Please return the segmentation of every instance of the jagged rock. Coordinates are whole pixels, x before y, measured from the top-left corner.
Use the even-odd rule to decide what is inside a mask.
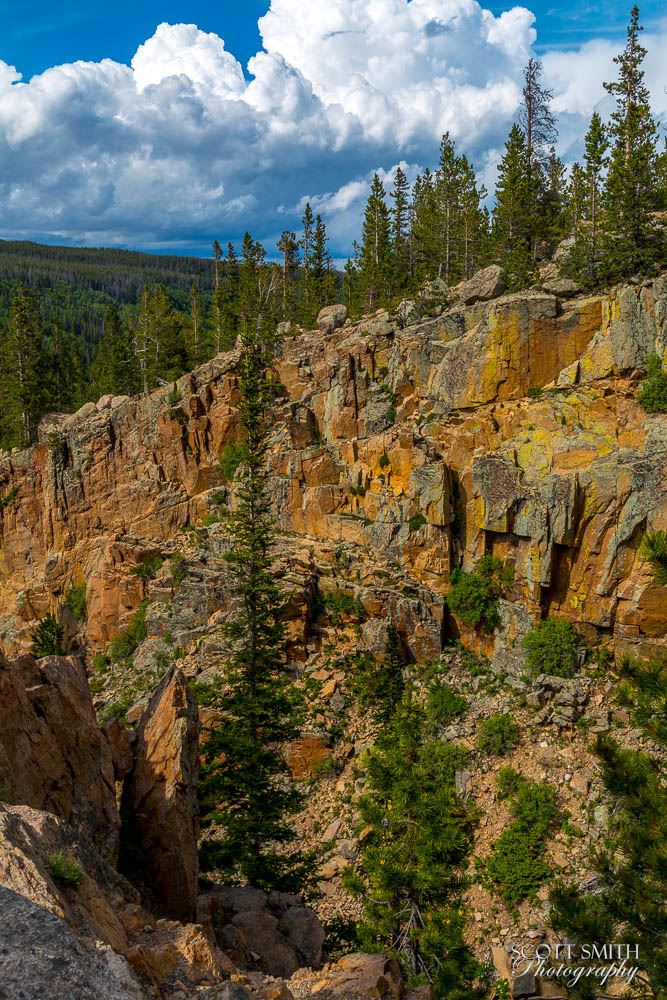
[[[114,773],[116,781],[121,781],[131,772],[134,761],[130,737],[127,730],[118,719],[113,719],[103,727],[103,731],[108,741],[111,752]]]
[[[138,983],[132,981],[126,969],[119,975],[113,972],[116,962],[106,962],[104,952],[96,953],[94,949],[87,949],[72,933],[63,919],[41,906],[5,888],[0,886],[0,910],[2,917],[0,924],[0,997],[10,1000],[42,1000],[59,997],[75,1000],[139,1000],[145,996]]]
[[[172,669],[160,682],[139,722],[136,739],[134,768],[126,781],[123,793],[123,811],[126,818],[121,835],[121,846],[132,853],[134,865],[146,870],[153,891],[169,916],[186,921],[195,920],[197,909],[198,862],[198,814],[197,793],[199,721],[196,702],[181,670]]]
[[[345,957],[333,965],[327,966],[313,994],[322,1000],[392,1000],[403,997],[404,992],[404,984],[399,965],[395,959],[379,955],[353,954]]]
[[[469,279],[455,287],[454,293],[462,303],[469,305],[481,301],[487,301],[502,295],[506,287],[506,276],[503,268],[497,265],[492,265],[477,272]]]
[[[199,899],[199,917],[213,924],[219,946],[233,961],[243,967],[250,968],[250,962],[256,962],[268,974],[281,977],[288,977],[303,965],[316,966],[320,965],[325,934],[319,919],[313,910],[304,906],[299,896],[285,893],[266,893],[251,887],[215,887]]]
[[[27,655],[11,662],[0,653],[0,783],[15,800],[55,814],[80,827],[100,850],[109,856],[115,853],[120,822],[115,798],[113,765],[109,746],[97,725],[85,671],[80,661],[72,657],[48,657],[37,660]]]
[[[345,305],[339,304],[324,307],[319,313],[317,319],[317,323],[320,330],[324,333],[329,333],[343,326],[347,318],[347,309]]]
[[[573,279],[561,276],[556,276],[542,281],[542,288],[547,292],[565,298],[576,295],[582,292],[582,287],[578,282]]]

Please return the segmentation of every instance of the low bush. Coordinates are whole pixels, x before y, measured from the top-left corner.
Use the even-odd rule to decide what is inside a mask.
[[[349,679],[349,685],[362,710],[369,710],[378,721],[388,721],[400,702],[404,688],[404,677],[403,672],[405,661],[400,639],[395,628],[390,625],[383,658],[376,658],[366,651],[360,653],[354,662],[354,668]]]
[[[148,601],[144,600],[138,607],[127,628],[109,642],[107,654],[111,660],[116,662],[129,659],[134,653],[141,642],[146,638],[147,630],[145,619]]]
[[[652,533],[646,532],[643,537],[640,548],[640,552],[645,561],[650,564],[654,578],[657,583],[667,586],[667,531],[659,530]]]
[[[65,599],[65,605],[73,615],[73,617],[79,621],[85,621],[87,616],[86,589],[86,583],[82,582],[71,587],[67,593]]]
[[[63,628],[54,615],[50,614],[40,621],[35,630],[31,634],[31,652],[34,657],[38,658],[51,655],[64,655],[63,638]]]
[[[510,779],[514,789],[510,794],[510,814],[514,819],[494,843],[490,854],[480,865],[483,883],[499,894],[508,906],[515,907],[525,899],[534,897],[542,884],[551,877],[552,871],[544,856],[550,834],[561,817],[555,789],[547,783],[526,780],[519,775]],[[507,786],[508,775],[504,780]]]
[[[170,562],[170,570],[173,588],[178,589],[185,579],[188,572],[187,564],[185,558],[179,554],[172,555]]]
[[[146,556],[137,564],[131,568],[130,572],[134,575],[146,580],[153,579],[163,564],[163,560],[162,556],[158,554]]]
[[[542,621],[523,638],[522,645],[527,651],[527,667],[531,675],[535,676],[541,673],[567,678],[572,677],[576,670],[578,659],[578,637],[570,622],[560,618],[548,617]]]
[[[483,752],[493,755],[503,755],[519,743],[519,731],[518,727],[510,715],[499,713],[481,722],[476,739],[476,747]]]
[[[464,713],[467,706],[466,700],[447,683],[440,681],[435,681],[428,692],[426,703],[426,712],[429,723],[433,726],[438,727],[447,726],[456,718]]]
[[[55,881],[59,884],[66,887],[76,888],[81,884],[85,873],[83,867],[77,859],[62,851],[50,854],[47,860],[51,874]]]
[[[504,564],[497,557],[487,554],[480,561],[472,574],[456,568],[451,575],[451,588],[447,597],[447,603],[453,614],[469,627],[485,632],[492,632],[499,623],[498,601],[514,578],[514,569]]]
[[[219,462],[222,475],[224,481],[230,483],[233,479],[237,469],[244,459],[244,446],[231,441],[227,441],[220,455]]]
[[[661,357],[657,354],[650,354],[646,363],[646,377],[642,384],[638,397],[639,404],[647,413],[667,413],[667,375],[664,370]]]

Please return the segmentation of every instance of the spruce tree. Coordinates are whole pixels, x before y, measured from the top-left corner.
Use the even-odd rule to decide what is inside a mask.
[[[189,362],[191,366],[196,366],[202,363],[208,355],[205,331],[205,326],[201,296],[197,283],[193,280],[191,285],[189,298],[190,304],[188,350]]]
[[[38,424],[47,404],[47,398],[44,387],[46,371],[46,360],[42,342],[42,317],[36,301],[25,285],[19,285],[12,299],[7,332],[0,340],[0,375],[3,387],[3,395],[0,404],[0,445],[5,448],[25,447],[35,442]]]
[[[550,224],[553,220],[549,218],[547,206],[550,202],[549,163],[557,136],[557,120],[551,109],[552,92],[542,84],[543,67],[540,61],[531,57],[524,71],[524,83],[522,93],[522,102],[519,110],[518,121],[525,138],[527,181],[526,192],[531,201],[528,218],[531,252],[536,257],[539,241],[551,239]]]
[[[512,289],[520,289],[530,284],[534,266],[531,241],[534,230],[535,188],[529,165],[527,145],[524,134],[518,125],[513,125],[509,135],[504,156],[499,167],[496,191],[496,202],[493,212],[492,242],[495,259],[506,268]]]
[[[601,847],[592,857],[597,883],[595,891],[582,892],[577,886],[560,883],[551,893],[551,921],[554,928],[576,941],[590,945],[621,940],[639,948],[639,958],[628,960],[628,966],[638,965],[642,973],[635,979],[633,995],[660,1000],[667,996],[667,811],[667,776],[664,765],[664,751],[667,747],[666,699],[667,683],[667,659],[664,655],[653,663],[643,663],[629,659],[622,662],[620,696],[634,714],[635,722],[656,745],[661,754],[623,748],[610,734],[599,734],[595,745],[605,787],[614,804],[609,831]],[[573,996],[592,997],[598,994],[583,978]]]
[[[281,320],[286,321],[291,321],[295,319],[296,309],[296,292],[299,262],[299,243],[294,232],[284,230],[277,245],[282,257],[281,292]]]
[[[64,332],[60,326],[55,325],[46,339],[45,356],[46,366],[45,381],[45,404],[48,409],[59,412],[72,412],[79,408],[84,401],[84,377],[83,364],[77,342],[73,336]]]
[[[312,266],[313,306],[313,319],[316,319],[317,315],[322,308],[332,303],[335,296],[335,281],[332,269],[332,262],[328,247],[328,239],[325,225],[320,215],[316,215],[313,243]]]
[[[643,29],[639,22],[639,8],[634,5],[631,14],[625,50],[613,60],[618,68],[618,80],[604,84],[606,91],[617,100],[609,128],[611,151],[604,196],[606,226],[603,268],[607,279],[616,280],[634,275],[651,273],[659,255],[658,238],[653,215],[656,205],[656,157],[657,125],[651,113],[649,93],[644,82],[644,71],[642,67],[646,52],[639,39]]]
[[[222,336],[221,349],[225,351],[232,350],[235,346],[239,330],[239,309],[240,279],[239,262],[233,244],[229,241],[224,265],[224,276],[222,286],[221,302],[222,314]]]
[[[392,284],[396,294],[402,294],[408,290],[411,284],[410,261],[410,186],[406,175],[399,165],[395,172],[393,188],[390,193],[390,198],[392,203],[390,211],[390,225],[392,268]]]
[[[216,238],[212,244],[214,264],[214,282],[213,303],[214,331],[215,353],[220,353],[223,349],[223,311],[224,307],[223,302],[222,277],[222,252],[220,244]]]
[[[598,113],[593,113],[585,140],[584,168],[573,169],[571,187],[575,182],[581,186],[576,191],[572,189],[570,195],[571,206],[570,210],[576,238],[570,256],[569,267],[590,288],[595,287],[598,281],[600,250],[600,217],[603,174],[607,161],[606,155],[609,145],[606,129]],[[577,200],[576,209],[573,200],[575,195]]]
[[[361,269],[360,265],[361,249],[358,243],[354,240],[352,256],[346,262],[344,267],[343,290],[343,300],[347,307],[349,316],[356,316],[361,312],[362,304]]]
[[[288,818],[300,804],[300,795],[277,748],[296,734],[295,705],[285,647],[285,634],[282,616],[285,598],[277,582],[274,565],[276,528],[271,506],[272,490],[267,470],[267,455],[272,381],[270,375],[270,344],[274,338],[271,303],[267,299],[267,281],[276,275],[266,268],[263,248],[247,234],[243,242],[241,270],[241,355],[239,371],[239,410],[243,436],[243,462],[236,482],[233,510],[227,517],[230,546],[226,558],[233,582],[234,600],[232,615],[222,629],[229,653],[223,675],[211,698],[223,719],[209,734],[203,748],[204,759],[200,792],[205,835],[201,853],[203,869],[220,871],[226,878],[260,887],[297,891],[303,888],[310,864],[300,853],[286,849],[296,836]],[[274,281],[273,294],[278,295],[278,281]]]
[[[455,772],[464,763],[465,751],[430,735],[425,712],[408,689],[395,714],[363,759],[367,790],[357,803],[361,823],[366,831],[356,872],[346,875],[346,886],[364,901],[364,916],[359,930],[362,945],[368,950],[388,952],[398,958],[411,983],[432,983],[436,1000],[473,1000],[486,994],[473,985],[482,970],[473,958],[464,940],[463,869],[471,847],[475,815],[467,813],[455,790]]]
[[[372,180],[370,196],[365,209],[361,250],[361,272],[365,307],[375,310],[380,305],[388,303],[391,297],[391,255],[390,222],[384,186],[376,173]]]
[[[139,373],[133,339],[126,327],[121,321],[117,308],[113,305],[108,307],[105,317],[102,337],[89,373],[92,396],[97,399],[106,394],[119,395],[130,395],[140,390]]]
[[[301,249],[302,257],[300,311],[300,322],[307,327],[313,318],[312,262],[315,220],[309,201],[305,207],[302,223]]]
[[[478,186],[473,167],[465,155],[459,158],[461,209],[461,223],[459,261],[459,273],[461,278],[466,279],[483,266],[488,253],[489,225],[488,214],[483,207],[486,191],[483,186]]]

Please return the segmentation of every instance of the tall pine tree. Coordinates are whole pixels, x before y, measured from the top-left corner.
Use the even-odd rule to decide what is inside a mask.
[[[0,376],[3,392],[0,404],[0,445],[5,448],[26,447],[36,440],[38,422],[44,411],[46,403],[44,384],[46,372],[45,356],[42,341],[42,317],[36,301],[25,285],[19,285],[12,300],[7,332],[0,340]]]
[[[651,272],[659,255],[658,237],[652,212],[656,209],[656,157],[657,125],[651,113],[649,94],[644,82],[643,62],[647,51],[640,43],[639,7],[634,6],[631,13],[625,50],[613,60],[618,68],[618,80],[605,84],[606,91],[617,100],[609,128],[611,151],[604,197],[606,232],[603,267],[606,277],[613,280]]]
[[[534,230],[533,216],[536,201],[534,176],[530,168],[526,141],[523,131],[518,125],[513,125],[507,141],[505,154],[499,167],[496,191],[496,202],[493,212],[492,242],[495,260],[506,268],[512,289],[518,289],[528,286],[532,277],[534,266],[532,250],[532,237]]]
[[[391,255],[390,220],[384,185],[376,173],[372,180],[370,196],[365,209],[360,265],[365,306],[370,309],[375,309],[384,304],[388,303],[391,297]]]

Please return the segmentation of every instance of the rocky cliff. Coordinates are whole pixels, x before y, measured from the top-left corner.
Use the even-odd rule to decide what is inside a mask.
[[[408,661],[440,660],[467,701],[467,711],[444,734],[471,749],[470,763],[458,777],[460,794],[481,810],[473,859],[485,856],[509,817],[494,791],[495,772],[508,761],[525,775],[551,782],[580,837],[557,832],[547,850],[552,868],[583,884],[589,876],[591,848],[602,836],[610,808],[586,734],[611,727],[627,746],[644,745],[603,670],[587,670],[572,679],[527,677],[520,638],[547,614],[569,619],[592,650],[648,656],[667,650],[667,600],[639,548],[643,533],[667,528],[667,416],[646,414],[635,401],[647,354],[667,355],[667,277],[584,298],[562,283],[516,295],[502,295],[502,276],[490,268],[443,300],[422,299],[350,324],[340,306],[324,311],[319,330],[286,329],[276,357],[270,460],[279,538],[278,569],[288,595],[290,650],[296,680],[309,694],[309,715],[302,739],[285,749],[290,768],[311,787],[298,830],[305,845],[324,845],[318,908],[323,918],[356,916],[357,904],[341,889],[340,874],[357,856],[354,797],[360,789],[356,761],[376,731],[354,702],[352,676],[360,653],[382,654],[392,624]],[[170,994],[164,982],[206,983],[231,972],[218,944],[244,968],[253,965],[258,920],[268,949],[260,971],[293,978],[268,997],[351,996],[350,974],[364,996],[402,996],[397,970],[353,957],[324,976],[292,971],[322,950],[290,941],[293,916],[277,900],[241,903],[197,897],[194,803],[197,714],[184,679],[213,677],[226,657],[219,626],[230,606],[225,530],[219,516],[233,488],[234,444],[238,439],[237,353],[229,353],[147,397],[106,397],[74,414],[44,420],[35,448],[0,456],[0,644],[7,656],[25,653],[36,621],[50,611],[61,615],[69,648],[85,660],[103,734],[96,728],[79,660],[0,660],[0,712],[14,721],[0,738],[0,782],[30,791],[5,811],[6,839],[30,856],[45,849],[34,841],[50,813],[76,825],[93,849],[112,859],[128,828],[120,822],[112,787],[136,822],[133,837],[153,893],[171,918],[204,920],[202,926],[140,916],[130,885],[115,875],[115,940],[86,914],[75,918],[129,964],[136,982]],[[503,973],[510,944],[546,934],[546,893],[511,912],[475,879],[468,893],[473,947]],[[471,569],[488,552],[514,567],[514,580],[500,603],[500,626],[491,636],[470,632],[446,608],[452,568]],[[521,736],[509,758],[492,759],[474,748],[478,722],[498,712],[512,712]],[[78,930],[64,900],[12,878],[2,883]],[[86,620],[62,610],[69,590],[86,582]],[[108,643],[135,623],[130,656],[116,656]],[[47,846],[73,839],[69,828],[47,826]],[[101,858],[86,871],[99,881]]]
[[[547,611],[569,617],[590,638],[620,650],[646,651],[665,644],[664,595],[637,552],[642,531],[666,525],[667,491],[664,474],[667,434],[665,417],[646,415],[636,404],[637,381],[648,352],[667,352],[667,278],[649,284],[620,287],[605,295],[564,299],[539,291],[432,308],[426,316],[420,303],[405,303],[397,317],[382,313],[329,331],[297,331],[285,337],[278,356],[272,459],[276,508],[292,568],[311,581],[331,575],[321,560],[340,547],[358,555],[361,569],[354,588],[370,617],[394,620],[417,656],[434,655],[455,623],[443,621],[443,600],[453,564],[469,567],[487,550],[513,560],[517,582],[504,610],[506,625],[495,646]],[[71,584],[87,581],[87,639],[92,649],[103,647],[145,595],[145,582],[128,571],[148,555],[175,553],[186,529],[201,525],[215,491],[224,486],[219,457],[237,433],[235,354],[222,355],[178,382],[178,402],[165,389],[134,399],[106,397],[71,416],[45,420],[37,447],[0,456],[0,636],[6,652],[21,651],[33,620],[57,608]],[[209,617],[224,604],[224,582],[211,570],[199,575]],[[205,626],[204,607],[195,628]]]

